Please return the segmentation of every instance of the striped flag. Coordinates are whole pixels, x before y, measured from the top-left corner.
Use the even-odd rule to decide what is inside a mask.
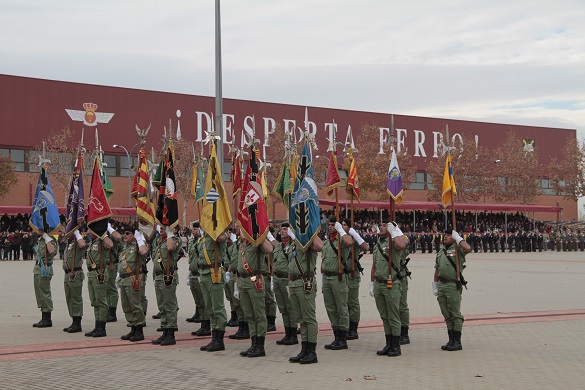
[[[398,164],[396,154],[393,149],[389,168],[388,172],[387,185],[387,191],[390,196],[395,200],[396,204],[400,204],[403,199],[403,191],[402,178],[400,170]]]
[[[155,220],[155,210],[154,205],[151,200],[151,188],[148,164],[146,158],[146,152],[142,146],[139,152],[139,165],[138,170],[135,176],[135,181],[136,185],[133,194],[136,200],[136,213],[143,223],[150,226],[154,226]],[[148,235],[146,239],[151,239]]]
[[[448,204],[452,202],[453,196],[457,196],[457,192],[453,175],[452,162],[452,156],[448,155],[446,159],[443,181],[442,190],[442,201],[443,207],[447,207]]]
[[[346,190],[351,193],[352,192],[357,198],[360,202],[360,193],[358,177],[357,167],[354,156],[350,155],[349,157],[350,165],[346,187]]]

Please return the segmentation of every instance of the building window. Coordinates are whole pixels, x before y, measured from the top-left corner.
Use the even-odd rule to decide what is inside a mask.
[[[12,160],[15,166],[15,171],[20,172],[24,172],[27,170],[28,166],[25,159],[25,150],[17,149],[0,149],[0,156],[5,157],[11,157]]]
[[[427,183],[427,176],[426,172],[422,171],[416,172],[415,179],[411,184],[409,189],[416,190],[424,190],[425,188],[425,183]]]
[[[107,175],[111,177],[112,176],[119,176],[116,171],[117,171],[116,156],[114,155],[105,155],[104,153],[103,158],[103,163],[104,169]]]

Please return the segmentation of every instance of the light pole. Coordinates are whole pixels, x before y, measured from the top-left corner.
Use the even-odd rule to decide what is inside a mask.
[[[131,180],[132,180],[131,159],[131,155],[135,147],[139,145],[139,142],[132,147],[130,152],[128,152],[128,151],[124,146],[116,144],[113,145],[114,148],[121,148],[125,151],[127,158],[128,168],[127,166],[128,172],[128,207],[132,207],[131,200],[131,191],[132,185]]]

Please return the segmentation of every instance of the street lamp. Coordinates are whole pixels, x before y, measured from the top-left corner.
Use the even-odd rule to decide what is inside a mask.
[[[113,145],[114,148],[121,148],[125,151],[127,158],[128,168],[128,207],[132,207],[131,200],[131,191],[132,185],[131,181],[132,179],[131,160],[131,156],[135,147],[139,145],[139,143],[136,143],[131,149],[129,153],[128,151],[124,146],[116,144]]]

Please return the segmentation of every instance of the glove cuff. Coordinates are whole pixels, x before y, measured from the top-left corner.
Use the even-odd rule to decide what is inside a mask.
[[[269,241],[270,242],[274,241],[275,239],[271,232],[269,231],[267,235],[267,238]]]
[[[42,236],[44,240],[47,244],[51,242],[52,238],[46,233],[42,233],[44,234]]]
[[[74,235],[77,240],[81,240],[83,239],[79,231],[80,230],[75,230],[73,234],[74,234]]]
[[[111,234],[115,231],[112,227],[110,223],[108,223],[107,231],[110,235]]]

